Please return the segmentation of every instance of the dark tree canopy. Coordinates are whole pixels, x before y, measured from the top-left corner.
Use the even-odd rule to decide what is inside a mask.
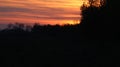
[[[104,40],[104,37],[108,38],[113,39],[117,37],[119,36],[115,34],[118,34],[120,31],[119,32],[120,27],[119,18],[118,20],[119,16],[119,14],[118,10],[119,12],[118,7],[119,9],[118,4],[119,3],[114,0],[106,0],[104,4],[105,5],[99,6],[101,7],[97,7],[91,4],[94,3],[95,0],[89,0],[90,4],[90,6],[88,7],[83,6],[81,9],[84,9],[82,10],[82,14],[83,18],[82,16],[82,21],[80,25],[80,26],[82,29],[84,33],[91,33],[92,36],[91,37],[95,36],[96,38],[96,36],[99,37],[97,36],[103,37]],[[100,0],[102,1],[104,0]],[[88,36],[90,36],[89,34]]]

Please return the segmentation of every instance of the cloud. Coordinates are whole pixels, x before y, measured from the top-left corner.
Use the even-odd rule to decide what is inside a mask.
[[[1,7],[0,5],[0,12],[23,12],[30,11],[30,9],[22,8],[12,7],[6,6],[8,7]]]
[[[79,2],[81,1],[79,0],[3,0],[5,1],[0,1],[0,17],[5,18],[17,18],[21,19],[23,18],[25,19],[26,17],[26,21],[29,19],[33,19],[44,20],[42,19],[46,20],[50,20],[51,19],[52,21],[56,20],[60,21],[61,20],[68,20],[79,19],[80,15],[80,9],[79,11],[80,6]]]

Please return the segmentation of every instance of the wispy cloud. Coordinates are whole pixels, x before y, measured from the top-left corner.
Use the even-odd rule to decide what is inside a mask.
[[[82,1],[80,0],[4,0],[0,1],[0,21],[4,21],[9,22],[11,17],[11,21],[13,20],[14,23],[15,21],[18,22],[14,19],[18,19],[19,22],[20,19],[24,19],[23,22],[25,21],[29,21],[28,22],[32,20],[32,21],[37,20],[38,22],[41,21],[43,21],[39,23],[46,24],[53,24],[52,22],[54,22],[54,24],[60,22],[63,23],[64,20],[75,20],[79,19],[80,15],[80,9],[79,9],[82,4]],[[21,21],[22,23],[22,20]],[[59,21],[56,21],[57,20]],[[47,23],[46,22],[47,20]]]

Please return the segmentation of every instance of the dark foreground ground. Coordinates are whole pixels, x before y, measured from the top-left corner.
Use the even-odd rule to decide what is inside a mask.
[[[0,36],[0,67],[108,67],[112,65],[115,67],[119,64],[116,60],[118,60],[119,54],[119,41],[109,41],[88,39],[81,39],[80,37],[72,35],[60,36],[49,36],[37,35],[25,34],[15,35],[5,34]]]

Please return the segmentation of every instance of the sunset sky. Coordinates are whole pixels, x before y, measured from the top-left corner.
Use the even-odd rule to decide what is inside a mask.
[[[86,0],[81,1],[83,0],[0,0],[0,24],[5,24],[10,23],[19,22],[27,24],[29,23],[33,23],[37,22],[35,23],[46,24],[52,24],[50,25],[59,24],[68,24],[66,23],[73,24],[78,23],[80,19],[80,6],[84,3],[82,2]]]

